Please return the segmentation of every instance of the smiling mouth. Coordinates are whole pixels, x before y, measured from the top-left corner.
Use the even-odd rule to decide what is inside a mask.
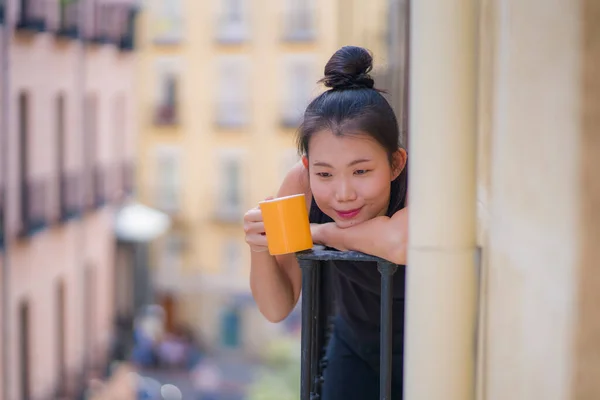
[[[355,209],[343,211],[337,210],[336,211],[336,212],[340,218],[345,219],[349,219],[353,218],[357,215],[358,215],[362,208],[363,207]]]

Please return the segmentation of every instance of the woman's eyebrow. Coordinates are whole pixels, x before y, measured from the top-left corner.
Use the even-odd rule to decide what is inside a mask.
[[[361,158],[363,159],[358,159],[354,160],[349,163],[348,162],[348,166],[353,166],[362,163],[372,161],[369,159]],[[332,165],[329,164],[325,162],[319,161],[317,161],[313,163],[313,166],[318,166],[322,167],[333,168]]]

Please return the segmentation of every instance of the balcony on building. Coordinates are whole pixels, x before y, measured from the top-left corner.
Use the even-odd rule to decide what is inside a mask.
[[[246,22],[243,17],[233,18],[230,16],[222,16],[218,19],[223,22],[217,26],[218,28],[216,38],[219,43],[224,44],[240,44],[246,42],[249,37],[249,30]]]
[[[121,179],[122,185],[122,191],[127,195],[132,194],[134,190],[135,170],[134,165],[132,161],[128,160],[123,162],[121,166],[122,180]]]
[[[3,24],[5,21],[5,11],[6,7],[5,6],[6,0],[0,0],[0,24]]]
[[[104,206],[108,199],[108,177],[104,167],[100,165],[96,165],[93,170],[94,194],[93,199],[93,203],[94,207],[98,208]]]
[[[82,207],[79,197],[80,176],[76,173],[62,172],[60,178],[59,198],[60,212],[60,220],[63,222],[76,218],[81,215]]]
[[[93,3],[92,11],[87,23],[85,38],[88,42],[99,45],[110,44],[117,46],[120,50],[133,50],[134,42],[135,24],[136,10],[132,2],[128,0],[112,0],[110,1],[97,1]]]
[[[20,0],[20,7],[16,27],[18,30],[34,32],[42,32],[46,31],[47,25],[47,20],[48,12],[53,3],[46,0]]]
[[[127,11],[127,17],[125,26],[119,42],[119,48],[123,51],[130,51],[134,50],[135,46],[135,34],[136,28],[135,24],[137,13],[137,9],[131,5]]]
[[[243,100],[222,100],[217,103],[216,123],[219,128],[230,129],[240,128],[248,124],[248,120],[246,109],[247,109],[246,104]]]
[[[61,0],[59,3],[59,7],[58,26],[56,32],[57,36],[71,39],[75,39],[79,38],[79,13],[84,0]]]
[[[178,111],[179,107],[177,102],[165,101],[155,106],[154,115],[154,124],[160,126],[173,126],[178,124]]]
[[[47,179],[40,178],[34,179],[26,179],[22,180],[20,190],[20,236],[24,237],[28,237],[32,236],[46,228],[48,224],[47,201]]]

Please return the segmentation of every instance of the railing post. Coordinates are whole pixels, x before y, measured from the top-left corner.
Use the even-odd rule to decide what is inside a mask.
[[[315,292],[315,281],[314,277],[316,273],[316,261],[299,259],[299,264],[302,270],[302,303],[301,350],[301,400],[310,400],[311,395],[312,371],[312,342],[314,330],[313,296]]]
[[[323,381],[323,372],[326,362],[322,357],[322,347],[327,343],[328,318],[333,309],[332,299],[330,295],[331,283],[327,278],[328,268],[327,263],[338,261],[367,262],[376,264],[381,277],[380,338],[380,400],[391,400],[392,379],[393,329],[392,323],[393,285],[393,278],[399,266],[383,259],[358,252],[345,252],[326,250],[312,250],[298,253],[297,258],[302,271],[302,308],[301,355],[301,400],[319,400]]]
[[[381,275],[381,294],[380,317],[380,400],[391,400],[392,375],[392,356],[393,338],[392,313],[393,291],[393,276],[398,267],[396,264],[384,261],[377,262],[379,272]]]

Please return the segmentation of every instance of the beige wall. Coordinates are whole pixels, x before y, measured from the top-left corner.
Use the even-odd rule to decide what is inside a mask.
[[[494,0],[482,2],[482,41],[480,45],[479,154],[480,243],[483,247],[482,320],[479,365],[479,399],[590,399],[598,397],[598,361],[597,317],[591,305],[598,302],[597,268],[597,258],[594,254],[598,237],[594,187],[588,184],[597,181],[598,146],[591,133],[598,120],[597,97],[598,76],[591,73],[598,64],[592,21],[593,7],[587,2],[587,12],[582,7],[583,2],[551,2]]]
[[[574,360],[571,397],[575,399],[591,399],[600,398],[600,319],[598,315],[598,309],[600,289],[600,271],[598,267],[600,258],[600,190],[598,174],[600,170],[600,138],[598,131],[600,124],[600,76],[598,72],[600,65],[600,3],[592,0],[580,2],[582,27],[581,31],[580,78],[581,102],[580,114],[581,122],[582,154],[580,162],[581,176],[581,202],[579,210],[579,217],[582,222],[581,241],[579,248],[581,259],[577,281],[578,295],[575,302],[577,309],[575,318],[576,322],[574,338]]]

